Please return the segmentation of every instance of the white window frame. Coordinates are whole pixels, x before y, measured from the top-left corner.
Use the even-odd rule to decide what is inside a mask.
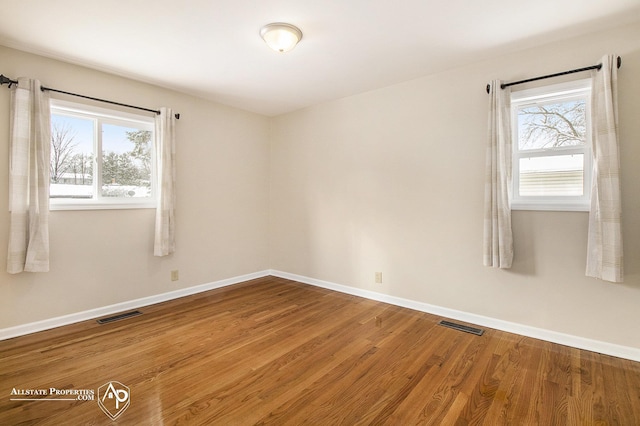
[[[155,123],[153,117],[83,104],[55,99],[50,99],[51,114],[71,116],[94,120],[94,152],[93,177],[94,197],[90,199],[50,198],[50,210],[83,210],[106,209],[134,209],[157,208],[157,185],[156,156],[154,142]],[[151,197],[105,197],[101,196],[102,166],[102,135],[99,129],[102,124],[110,124],[135,127],[141,130],[148,130],[152,132],[151,151]]]
[[[580,211],[589,211],[592,176],[591,119],[591,79],[583,79],[512,92],[511,96],[512,132],[512,190],[511,209],[516,210]],[[585,110],[586,118],[586,143],[581,146],[563,147],[533,150],[519,150],[518,131],[518,109],[533,105],[574,100],[584,98],[586,106]],[[523,196],[519,194],[520,158],[567,155],[580,154],[584,155],[583,186],[583,196]]]

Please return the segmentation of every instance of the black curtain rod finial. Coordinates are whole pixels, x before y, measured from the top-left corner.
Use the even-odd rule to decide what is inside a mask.
[[[0,75],[0,86],[6,84],[8,84],[8,87],[11,88],[13,84],[17,84],[18,82],[7,77],[3,75]]]

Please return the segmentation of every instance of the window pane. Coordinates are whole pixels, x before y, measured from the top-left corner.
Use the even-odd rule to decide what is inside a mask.
[[[586,143],[586,104],[583,99],[564,102],[530,106],[518,109],[518,148],[522,150],[543,149],[582,145]]]
[[[50,198],[93,198],[93,157],[94,120],[71,116],[51,114],[51,133],[50,176]]]
[[[102,124],[102,181],[103,185],[101,191],[102,196],[107,197],[146,198],[151,197],[151,131],[111,124]]]
[[[521,158],[519,162],[520,171],[519,178],[519,194],[522,196],[582,196],[584,185],[584,154],[577,154],[575,155],[567,155]]]

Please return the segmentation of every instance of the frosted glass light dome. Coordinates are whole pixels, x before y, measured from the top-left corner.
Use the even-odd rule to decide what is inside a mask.
[[[260,31],[261,36],[270,48],[281,53],[287,52],[293,49],[302,38],[302,32],[296,27],[290,24],[282,23],[272,23],[264,26]]]

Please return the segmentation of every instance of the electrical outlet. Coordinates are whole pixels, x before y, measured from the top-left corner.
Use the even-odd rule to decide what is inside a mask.
[[[382,273],[383,272],[375,272],[375,283],[377,284],[381,284],[383,282]]]
[[[177,270],[172,270],[171,273],[171,281],[178,281],[179,279],[179,271]]]

